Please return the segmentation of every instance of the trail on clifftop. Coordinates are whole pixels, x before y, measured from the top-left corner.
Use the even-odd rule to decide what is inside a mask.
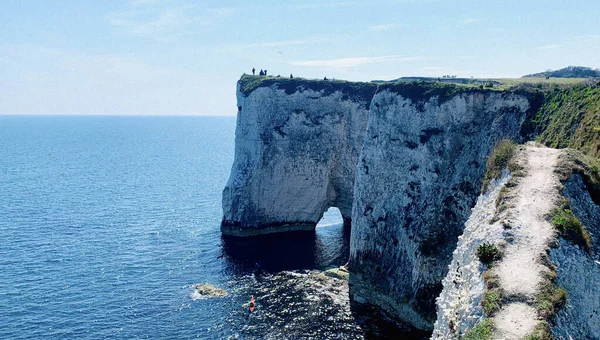
[[[560,150],[548,148],[529,143],[524,151],[520,153],[518,161],[524,166],[526,174],[511,192],[510,206],[505,216],[511,227],[512,241],[506,245],[504,258],[497,263],[494,270],[498,274],[500,285],[510,302],[504,305],[494,318],[496,329],[495,339],[515,339],[522,338],[533,331],[539,320],[536,310],[531,304],[540,288],[545,273],[548,269],[542,261],[550,242],[554,236],[554,230],[552,226],[545,218],[553,207],[559,194],[559,188],[560,182],[554,172]]]

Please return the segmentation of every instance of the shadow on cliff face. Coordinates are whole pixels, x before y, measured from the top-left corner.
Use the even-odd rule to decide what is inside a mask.
[[[307,232],[303,231],[245,237],[222,236],[222,242],[223,256],[226,261],[228,270],[235,274],[243,275],[261,270],[272,273],[288,270],[322,269],[333,266],[340,266],[348,262],[349,250],[350,228],[339,224],[323,227],[318,227],[315,231]]]

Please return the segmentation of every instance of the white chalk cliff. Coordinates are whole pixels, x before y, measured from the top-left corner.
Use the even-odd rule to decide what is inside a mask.
[[[353,199],[353,190],[357,158],[362,145],[367,123],[369,102],[373,93],[367,93],[366,97],[350,97],[348,91],[341,90],[329,93],[302,87],[290,94],[275,86],[259,87],[247,95],[243,94],[238,85],[237,101],[238,109],[235,150],[235,158],[230,178],[223,193],[223,203],[224,217],[222,227],[223,233],[238,236],[297,230],[312,230],[328,207],[337,207],[346,221],[350,221]]]
[[[523,122],[536,109],[526,93],[425,82],[391,83],[357,83],[243,76],[238,83],[237,102],[238,109],[235,156],[230,178],[223,192],[223,211],[222,232],[227,235],[246,236],[295,230],[312,230],[328,207],[338,207],[346,223],[352,227],[350,246],[350,295],[353,302],[375,305],[404,326],[431,331],[436,319],[435,301],[442,291],[442,278],[449,286],[452,275],[446,277],[453,256],[468,264],[477,240],[490,235],[473,232],[478,217],[470,215],[479,195],[487,157],[496,143],[506,137],[520,142]],[[461,334],[474,324],[481,309],[477,303],[456,311],[468,319]],[[457,305],[452,298],[469,293],[454,291],[447,293],[441,301],[448,307]],[[476,300],[484,286],[480,277],[468,284],[477,290],[469,299]],[[473,222],[466,227],[468,235],[459,240],[469,216]],[[480,204],[491,204],[492,196],[480,199]],[[577,272],[585,269],[573,265],[567,269]],[[465,271],[470,268],[456,268],[460,261],[449,269]]]

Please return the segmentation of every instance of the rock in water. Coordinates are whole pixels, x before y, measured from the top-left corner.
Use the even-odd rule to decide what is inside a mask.
[[[210,283],[204,283],[200,284],[196,284],[191,287],[193,287],[198,298],[221,297],[229,295],[227,294],[229,293],[225,290],[214,286]]]
[[[346,281],[350,280],[349,279],[349,272],[343,267],[339,267],[335,268],[332,268],[325,271],[324,274],[326,276]]]

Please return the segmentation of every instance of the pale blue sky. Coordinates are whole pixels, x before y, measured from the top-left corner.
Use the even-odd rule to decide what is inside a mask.
[[[404,76],[441,76],[447,74],[468,77],[518,77],[524,74],[575,65],[600,68],[600,0],[502,0],[471,0],[273,1],[113,0],[0,0],[0,114],[63,114],[234,115],[237,111],[235,104],[235,83],[242,73],[265,68],[272,74],[356,80],[392,79]]]

